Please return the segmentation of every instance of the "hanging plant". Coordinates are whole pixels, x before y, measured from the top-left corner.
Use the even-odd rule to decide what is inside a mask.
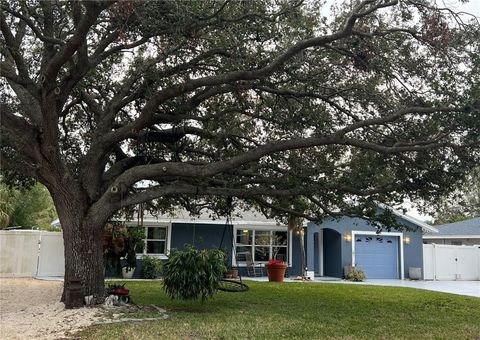
[[[130,270],[136,266],[136,252],[143,247],[144,228],[140,227],[128,227],[122,224],[107,223],[104,229],[102,241],[104,257],[106,268],[118,274],[122,273],[120,268],[125,267]],[[124,260],[124,264],[122,267],[122,258]]]

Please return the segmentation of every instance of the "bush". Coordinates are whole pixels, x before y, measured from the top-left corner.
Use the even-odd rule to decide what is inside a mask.
[[[223,276],[226,271],[226,268],[224,263],[226,254],[220,249],[197,250],[193,246],[189,246],[183,251],[172,251],[168,259],[165,263],[163,272],[164,280],[164,288],[167,295],[173,299],[195,300],[200,299],[204,301],[213,296],[216,291]]]
[[[155,279],[160,277],[162,269],[162,261],[159,259],[152,257],[148,257],[148,256],[143,258],[142,271],[142,277],[146,279]]]
[[[350,281],[360,282],[365,280],[366,278],[366,274],[362,270],[355,267],[351,267],[353,268],[350,268],[349,272],[346,276],[346,279]]]

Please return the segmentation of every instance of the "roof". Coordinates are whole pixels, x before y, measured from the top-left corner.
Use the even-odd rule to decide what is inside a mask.
[[[480,217],[471,219],[452,223],[438,225],[434,226],[438,229],[438,233],[434,235],[424,235],[424,238],[435,237],[433,238],[452,237],[457,236],[461,238],[480,238]]]
[[[226,224],[226,217],[215,217],[211,211],[203,211],[198,215],[192,216],[186,209],[177,209],[174,213],[160,214],[157,217],[149,214],[145,214],[143,220],[144,223],[186,223],[209,224]],[[277,226],[282,225],[273,219],[267,219],[261,212],[250,210],[236,210],[232,214],[231,224],[236,225],[270,226]],[[54,226],[61,226],[58,218],[50,224]],[[136,222],[137,220],[136,215],[132,222]]]
[[[409,215],[403,214],[399,211],[391,207],[381,203],[378,203],[378,206],[382,209],[388,209],[395,215],[422,228],[425,232],[432,233],[436,233],[438,232],[437,228],[430,225],[420,220]]]
[[[192,216],[186,209],[177,209],[174,213],[155,216],[145,214],[143,221],[146,222],[162,222],[187,223],[210,224],[226,224],[226,217],[215,217],[211,211],[203,211],[198,215]],[[262,213],[251,210],[238,210],[236,208],[232,214],[231,224],[238,225],[269,225],[273,226],[280,225],[278,222],[272,219],[267,219]]]
[[[210,224],[225,224],[226,220],[226,217],[217,218],[215,219],[211,211],[203,211],[198,217],[197,215],[193,216],[185,209],[177,209],[174,213],[166,214],[160,214],[156,216],[145,214],[143,221],[145,223],[187,223]],[[262,213],[254,210],[245,210],[235,209],[232,215],[232,219],[231,224],[236,225],[267,226],[279,226],[282,225],[275,220],[266,218]],[[389,209],[397,216],[420,227],[427,232],[432,232],[436,233],[437,229],[411,216],[403,214],[396,210],[383,204],[379,204],[379,207],[383,209]],[[59,220],[57,219],[50,223],[55,226],[60,226]],[[307,226],[308,221],[304,221],[304,226]],[[136,217],[133,221],[136,222]]]

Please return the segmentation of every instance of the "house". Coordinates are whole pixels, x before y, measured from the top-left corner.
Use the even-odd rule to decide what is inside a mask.
[[[141,257],[152,256],[165,260],[172,249],[181,249],[189,243],[200,249],[213,248],[222,248],[227,251],[229,265],[240,267],[241,272],[245,273],[246,264],[240,257],[236,258],[236,254],[250,253],[256,265],[262,266],[271,258],[283,259],[289,266],[288,275],[301,275],[301,252],[299,236],[289,231],[286,225],[280,224],[276,221],[267,219],[260,213],[251,211],[237,211],[231,221],[227,223],[224,219],[214,219],[207,213],[192,218],[187,211],[176,211],[174,217],[165,215],[159,216],[145,216],[143,223],[145,230],[145,246],[142,253],[138,255],[138,264],[137,268],[141,268]],[[345,267],[356,266],[365,271],[368,278],[403,279],[408,277],[409,267],[423,268],[423,249],[422,234],[426,232],[436,232],[435,228],[397,211],[393,211],[399,222],[410,227],[413,231],[396,231],[376,233],[376,229],[363,219],[347,217],[326,220],[319,224],[311,222],[304,224],[304,231],[307,271],[309,276],[343,277]],[[140,275],[138,269],[135,276]],[[131,224],[137,225],[138,221]]]
[[[187,211],[176,211],[175,215],[145,216],[142,223],[135,221],[127,223],[132,226],[142,225],[145,229],[145,246],[141,253],[137,253],[137,269],[134,277],[140,277],[143,256],[150,256],[166,260],[171,249],[183,249],[188,243],[200,249],[215,248],[224,248],[228,255],[228,265],[238,266],[244,275],[246,264],[237,254],[250,253],[256,265],[262,266],[271,258],[282,259],[289,264],[288,275],[301,275],[302,259],[299,235],[294,235],[286,226],[265,218],[262,213],[251,211],[235,211],[232,220],[227,223],[225,219],[215,219],[207,212],[193,218]],[[410,227],[411,231],[396,231],[376,233],[376,229],[366,221],[360,218],[345,217],[337,219],[327,219],[320,223],[309,222],[304,224],[304,239],[308,277],[320,276],[340,278],[344,276],[345,267],[357,266],[366,272],[367,278],[398,279],[408,278],[409,267],[419,268],[423,271],[423,244],[422,237],[424,233],[436,233],[436,229],[416,219],[392,210],[399,222]]]
[[[438,225],[434,227],[438,229],[438,233],[426,233],[423,238],[425,244],[431,244],[464,245],[480,245],[480,217],[452,223]]]

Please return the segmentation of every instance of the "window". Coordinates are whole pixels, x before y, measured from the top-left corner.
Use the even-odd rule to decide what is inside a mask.
[[[140,249],[139,254],[150,255],[166,255],[167,249],[167,226],[145,226],[145,234],[146,238],[144,240],[145,245],[143,249]]]
[[[245,229],[237,229],[236,234],[236,254],[245,253],[250,253],[254,262],[266,262],[270,259],[277,259],[288,262],[288,232],[285,230],[264,230],[243,228]]]

